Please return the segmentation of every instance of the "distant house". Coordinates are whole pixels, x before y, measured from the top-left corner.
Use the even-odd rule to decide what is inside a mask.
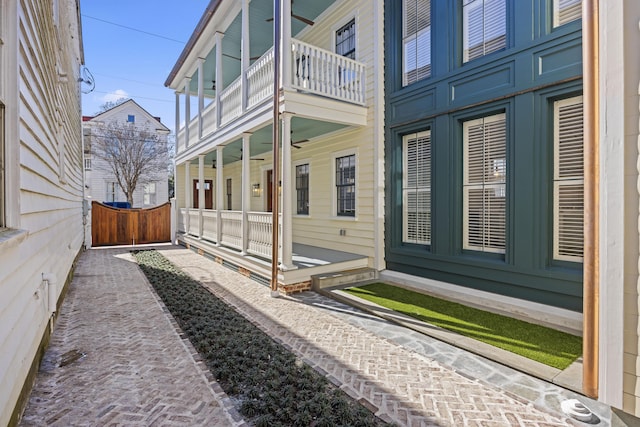
[[[94,201],[112,203],[125,203],[127,199],[108,163],[95,153],[100,147],[94,142],[103,135],[105,127],[112,126],[132,127],[142,129],[156,136],[159,144],[167,145],[167,138],[170,130],[162,124],[159,117],[154,117],[137,103],[130,99],[114,107],[95,116],[83,116],[83,130],[85,142],[84,166],[88,197]],[[132,207],[139,208],[154,206],[168,202],[168,163],[152,174],[141,177],[134,192]]]
[[[60,303],[73,265],[83,246],[84,232],[81,108],[80,101],[81,67],[84,61],[78,0],[50,0],[0,1],[0,134],[0,426],[16,424],[39,364],[41,354],[51,332],[51,319]]]

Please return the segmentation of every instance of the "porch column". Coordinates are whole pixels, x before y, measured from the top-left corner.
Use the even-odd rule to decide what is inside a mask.
[[[222,217],[221,213],[223,206],[223,152],[224,146],[217,146],[216,149],[216,214],[217,218],[216,225],[217,228],[216,233],[216,246],[221,246],[222,230]]]
[[[179,141],[179,137],[178,137],[180,129],[180,93],[177,91],[175,91],[175,153],[177,154],[178,153]],[[186,149],[186,144],[185,147]]]
[[[241,254],[246,256],[248,247],[248,236],[249,232],[248,213],[250,209],[250,178],[250,141],[251,133],[244,133],[242,136],[242,180],[241,184],[242,206],[242,223],[241,227],[242,241],[242,247]]]
[[[185,129],[184,133],[185,139],[185,149],[188,148],[190,136],[189,135],[189,125],[191,117],[190,106],[190,91],[189,87],[191,79],[192,78],[186,77],[184,80],[185,105]]]
[[[185,225],[185,234],[189,234],[190,225],[190,221],[191,197],[191,193],[192,189],[191,185],[190,166],[190,162],[188,159],[185,163],[185,206],[186,210]]]
[[[284,0],[281,13],[282,27],[282,79],[281,86],[286,89],[290,86],[291,82],[291,36],[291,0]]]
[[[204,166],[205,155],[200,153],[198,160],[199,160],[198,169],[199,174],[198,179],[199,179],[198,186],[198,212],[199,218],[198,237],[201,239],[203,236],[203,229],[204,223],[203,214],[203,210],[205,206],[205,183],[204,176],[205,164]]]
[[[292,115],[289,113],[283,113],[282,138],[282,170],[281,174],[282,184],[282,214],[281,243],[282,247],[281,264],[281,269],[284,271],[298,268],[293,264],[292,259],[292,190],[293,184],[291,176],[291,121]]]
[[[201,140],[203,135],[203,126],[202,115],[204,108],[204,84],[203,67],[205,60],[204,58],[198,58],[198,113],[198,140]]]
[[[249,15],[249,0],[242,0],[242,28],[241,51],[241,75],[242,81],[241,102],[243,112],[247,111],[248,99],[247,71],[250,65],[250,46]]]
[[[216,128],[219,128],[221,123],[221,104],[220,95],[224,87],[223,83],[222,52],[222,41],[224,34],[220,32],[216,32],[214,37],[216,49],[216,57],[215,80],[215,85],[216,121]]]

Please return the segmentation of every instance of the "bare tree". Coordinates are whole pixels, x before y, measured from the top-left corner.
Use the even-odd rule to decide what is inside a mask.
[[[96,115],[100,114],[117,106],[129,100],[129,98],[122,97],[117,99],[113,101],[106,101],[97,108],[99,108],[97,112],[93,114]]]
[[[167,173],[168,151],[167,141],[161,139],[154,129],[137,126],[133,123],[120,123],[115,122],[100,127],[92,134],[92,141],[91,148],[94,156],[104,161],[103,168],[113,173],[119,186],[122,190],[131,206],[133,206],[133,194],[137,186],[159,180]]]

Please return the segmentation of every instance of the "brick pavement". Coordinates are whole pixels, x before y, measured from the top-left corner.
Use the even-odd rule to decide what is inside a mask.
[[[208,287],[211,291],[320,371],[349,394],[373,409],[375,413],[385,419],[407,426],[549,426],[575,425],[572,421],[559,415],[542,411],[528,401],[464,375],[428,358],[334,316],[323,310],[290,297],[271,298],[267,288],[187,249],[179,248],[167,248],[159,251],[175,264]]]
[[[189,425],[230,426],[243,424],[228,399],[216,383],[211,381],[202,362],[198,362],[195,350],[178,335],[176,327],[157,299],[145,278],[126,249],[93,249],[82,254],[71,285],[64,302],[29,401],[21,422],[22,426],[164,425]],[[85,355],[74,360],[80,353]]]

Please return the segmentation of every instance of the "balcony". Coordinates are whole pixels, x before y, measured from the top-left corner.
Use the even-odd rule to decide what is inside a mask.
[[[344,120],[345,115],[335,113],[341,109],[358,111],[358,123],[345,124],[361,124],[366,114],[365,103],[365,65],[332,52],[295,39],[291,39],[289,58],[283,62],[287,67],[282,74],[284,93],[282,102],[288,103],[288,109],[295,109],[295,103],[305,104],[305,115],[314,117],[313,106],[317,106],[318,118],[340,117]],[[212,102],[178,131],[176,140],[177,156],[202,141],[223,132],[227,128],[241,120],[255,119],[262,114],[265,122],[272,109],[274,69],[274,53],[272,47],[252,64],[245,72],[246,79],[241,75],[219,93],[214,102]],[[246,91],[243,90],[243,81],[246,81]],[[342,107],[336,107],[336,102],[341,103]]]

